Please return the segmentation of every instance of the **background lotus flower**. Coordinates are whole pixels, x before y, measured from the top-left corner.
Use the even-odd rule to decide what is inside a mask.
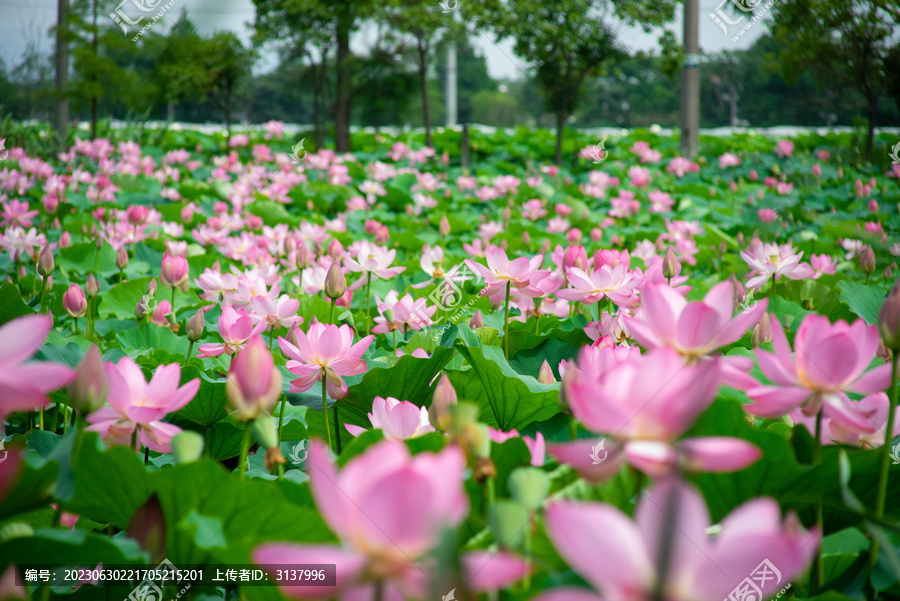
[[[53,324],[53,318],[47,315],[28,315],[13,320],[0,327],[0,339],[3,343],[0,347],[0,427],[7,415],[17,412],[36,409],[48,403],[47,393],[62,387],[74,379],[76,373],[67,366],[48,362],[24,362],[38,350],[46,338]]]
[[[464,263],[473,271],[485,279],[489,295],[500,290],[508,283],[524,295],[534,297],[543,296],[544,292],[535,285],[548,276],[551,271],[540,269],[543,259],[543,255],[538,255],[529,259],[525,257],[519,257],[510,262],[505,251],[498,247],[492,247],[486,252],[487,267],[468,259]]]
[[[575,267],[568,269],[566,275],[569,287],[558,291],[555,295],[562,299],[592,304],[606,298],[620,306],[627,306],[635,303],[634,287],[640,282],[635,280],[625,264],[620,263],[613,266],[605,264],[589,273]]]
[[[83,292],[79,285],[73,283],[63,295],[62,302],[64,308],[70,316],[77,319],[85,316],[87,311],[87,302]]]
[[[779,417],[799,408],[807,416],[815,416],[821,409],[827,417],[847,428],[862,432],[874,432],[873,422],[841,392],[873,393],[884,390],[890,382],[891,365],[882,365],[866,372],[877,351],[880,338],[876,327],[867,325],[861,319],[849,325],[841,319],[832,325],[827,317],[813,314],[804,319],[794,339],[795,352],[792,352],[781,323],[776,318],[772,319],[774,353],[757,348],[756,354],[761,370],[774,384],[751,387],[746,393],[755,403],[746,406],[748,412],[763,417]]]
[[[204,344],[199,347],[201,357],[215,357],[222,354],[233,355],[238,352],[249,338],[258,334],[268,326],[267,321],[260,321],[255,327],[251,318],[244,309],[235,309],[230,306],[224,306],[218,320],[219,334],[224,339],[224,344],[212,343]]]
[[[615,465],[624,461],[653,476],[662,476],[679,467],[692,471],[732,471],[748,466],[760,457],[760,450],[743,440],[724,437],[697,438],[684,441],[676,441],[712,402],[718,390],[718,366],[711,361],[685,365],[679,353],[667,347],[660,347],[645,354],[617,363],[604,373],[597,373],[598,363],[589,363],[574,371],[569,366],[564,384],[566,401],[572,413],[584,427],[599,434],[610,434],[612,445],[607,447],[611,456],[600,473],[595,470],[589,453],[583,453],[587,440],[551,446],[550,453],[559,460],[572,464],[586,479],[605,478],[615,473]]]
[[[535,601],[563,600],[596,601],[603,599],[649,599],[659,590],[664,591],[662,598],[673,601],[722,601],[766,561],[778,571],[779,578],[769,569],[769,578],[753,582],[761,585],[763,599],[769,598],[806,570],[815,555],[822,534],[817,531],[805,532],[796,516],[791,513],[783,523],[778,502],[767,498],[754,499],[735,509],[722,521],[720,533],[713,539],[707,533],[710,517],[704,500],[692,486],[668,480],[657,485],[638,504],[633,521],[616,508],[605,504],[564,501],[552,503],[547,509],[545,518],[549,537],[563,558],[596,592],[573,587],[556,588],[538,597]],[[670,547],[666,558],[662,553],[668,539]],[[665,529],[672,531],[667,540]]]
[[[123,357],[116,365],[109,361],[105,366],[109,387],[107,401],[110,407],[102,407],[88,416],[87,420],[91,425],[85,430],[97,432],[104,438],[111,438],[118,444],[131,444],[132,435],[137,427],[139,442],[148,448],[163,453],[170,452],[170,439],[182,431],[179,427],[162,421],[167,415],[187,405],[197,393],[200,383],[199,378],[195,378],[180,387],[181,366],[176,363],[159,366],[148,384],[140,367],[128,357]]]
[[[373,401],[373,410],[368,414],[369,420],[374,428],[382,430],[385,440],[405,440],[417,437],[436,430],[430,423],[427,408],[419,407],[408,401],[401,401],[392,397],[383,398],[377,395]],[[345,424],[345,428],[354,436],[358,436],[367,430],[364,428],[350,424]]]
[[[296,328],[297,346],[294,345],[281,336],[278,340],[281,349],[289,359],[286,364],[286,368],[299,377],[291,382],[291,392],[303,392],[310,389],[316,381],[324,381],[329,396],[333,399],[340,399],[346,397],[348,392],[347,386],[342,377],[362,374],[366,368],[366,362],[361,358],[373,340],[374,336],[368,336],[353,344],[353,333],[349,326],[326,325],[318,322],[310,325],[308,333]]]
[[[340,598],[347,601],[373,595],[377,585],[382,586],[383,599],[392,601],[428,597],[429,563],[420,560],[438,544],[441,529],[461,524],[468,511],[468,499],[462,487],[465,459],[458,447],[448,447],[437,454],[424,452],[411,457],[405,444],[394,441],[383,441],[371,447],[363,454],[352,459],[339,472],[328,458],[321,442],[315,441],[309,455],[310,488],[317,507],[328,524],[341,540],[342,545],[303,545],[287,543],[265,543],[256,547],[251,554],[252,561],[264,567],[286,564],[336,563],[337,586],[283,586],[280,591],[293,598],[304,599]],[[522,577],[528,570],[528,564],[504,553],[497,554],[496,560],[489,561],[483,552],[465,553],[461,558],[470,589],[476,591],[504,586]]]

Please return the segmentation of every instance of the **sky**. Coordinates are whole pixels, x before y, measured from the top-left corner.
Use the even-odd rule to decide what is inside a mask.
[[[9,70],[18,63],[28,43],[38,43],[43,51],[50,52],[53,48],[53,40],[49,30],[56,20],[56,0],[0,0],[0,55]],[[170,10],[175,21],[182,10],[186,10],[203,35],[222,29],[234,31],[245,43],[250,39],[248,23],[253,22],[254,8],[252,0],[178,0]],[[709,15],[728,0],[700,0],[700,45],[704,52],[745,49],[766,30],[765,20],[755,23],[738,41],[731,41],[737,30],[748,23],[748,18],[743,18],[742,22],[731,26],[726,34]],[[473,36],[472,41],[484,54],[490,75],[497,79],[516,79],[521,78],[528,65],[515,56],[511,39],[496,43],[490,33]],[[648,50],[656,48],[659,31],[648,34],[637,28],[623,27],[619,32],[620,41],[631,50]],[[374,32],[364,31],[353,39],[353,51],[364,52]],[[268,52],[263,56],[255,71],[267,71],[276,65],[275,52]],[[680,40],[682,27],[681,5],[672,27]],[[139,0],[127,0],[122,10],[132,17],[139,14],[130,2]],[[458,0],[457,8],[464,19],[466,0]],[[724,13],[734,20],[737,16],[733,10]],[[116,27],[112,20],[105,16],[110,27]],[[153,27],[161,27],[164,23],[160,22]]]

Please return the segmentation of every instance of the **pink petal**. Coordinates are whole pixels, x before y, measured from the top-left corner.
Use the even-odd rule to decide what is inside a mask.
[[[759,459],[762,454],[759,448],[752,444],[739,438],[729,437],[703,437],[687,439],[678,444],[679,450],[687,464],[687,469],[693,471],[717,473],[738,471],[750,465]]]
[[[463,554],[460,559],[468,585],[474,592],[492,591],[508,587],[522,578],[531,570],[528,562],[518,557],[504,552],[472,551]]]
[[[0,340],[4,341],[4,345],[0,345],[0,368],[20,363],[31,356],[39,349],[53,325],[52,316],[41,314],[35,314],[17,318],[0,327]]]

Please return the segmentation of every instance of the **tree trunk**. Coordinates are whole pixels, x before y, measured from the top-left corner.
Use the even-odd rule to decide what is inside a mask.
[[[464,171],[464,174],[468,175],[468,170],[470,163],[469,134],[468,124],[463,124],[461,139],[461,165]]]
[[[97,22],[97,0],[94,0],[92,4],[93,14],[92,51],[93,49],[94,67],[95,71],[98,58]],[[97,136],[97,111],[98,99],[96,95],[92,95],[91,100],[91,139],[95,140]],[[97,80],[96,71],[92,77],[92,81],[96,84]],[[97,89],[95,84],[94,89]]]
[[[55,74],[56,94],[55,111],[55,128],[61,149],[65,150],[68,130],[69,114],[69,103],[66,94],[68,67],[67,17],[68,7],[68,0],[58,0],[58,19],[56,35],[56,51]]]
[[[350,44],[350,33],[352,26],[352,17],[347,10],[341,10],[338,15],[337,30],[337,96],[335,104],[335,139],[337,152],[349,152],[351,148],[350,135],[351,103]]]
[[[419,72],[423,109],[423,117],[426,139],[426,146],[432,147],[431,127],[430,110],[428,98],[427,83],[427,42],[421,37],[417,37],[417,42],[419,57]]]
[[[563,131],[565,124],[566,113],[563,107],[556,112],[556,138],[555,161],[555,165],[559,166],[561,163],[561,149],[563,137]]]
[[[876,120],[876,114],[878,98],[877,93],[876,94],[868,98],[868,121],[866,147],[866,162],[871,163],[873,155],[874,132]]]

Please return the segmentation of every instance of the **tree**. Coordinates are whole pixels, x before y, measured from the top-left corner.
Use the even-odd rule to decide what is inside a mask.
[[[224,114],[227,129],[230,134],[234,106],[242,80],[249,74],[254,58],[254,52],[250,49],[245,48],[236,35],[230,32],[217,32],[199,46],[196,58],[207,74],[204,84],[205,99]]]
[[[451,33],[442,40],[442,46],[436,52],[436,63],[439,88],[442,94],[446,94],[446,55],[443,48],[451,35],[455,39],[457,46],[457,81],[458,103],[458,118],[460,123],[473,123],[473,96],[482,90],[493,90],[497,89],[497,84],[489,75],[485,58],[470,43],[464,31],[455,34]]]
[[[458,28],[452,16],[440,10],[440,4],[428,4],[415,0],[390,0],[381,5],[381,14],[390,26],[400,33],[411,35],[415,44],[414,55],[418,73],[426,141],[426,146],[432,146],[431,129],[431,118],[428,97],[428,87],[427,76],[429,63],[433,55],[433,50],[438,32]]]
[[[305,44],[305,37],[314,36],[320,27],[327,27],[326,31],[333,31],[336,54],[336,91],[334,107],[332,112],[335,124],[335,145],[338,152],[350,152],[350,127],[353,66],[351,62],[350,37],[359,24],[372,10],[372,3],[367,0],[343,0],[336,2],[329,0],[253,0],[256,8],[256,18],[254,26],[259,35],[258,41],[270,39],[290,39],[296,44]],[[315,41],[321,43],[321,38],[315,37]]]
[[[855,88],[861,94],[867,115],[868,126],[866,146],[866,160],[871,162],[878,103],[885,82],[887,57],[893,33],[893,23],[900,23],[900,2],[896,0],[848,0],[841,2],[826,0],[781,0],[773,6],[773,35],[785,46],[778,56],[778,62],[787,80],[792,83],[802,72],[809,71],[821,87],[828,89],[836,84]]]
[[[514,37],[516,54],[531,63],[539,89],[555,116],[557,134],[556,139],[556,163],[561,163],[563,128],[579,102],[585,78],[600,73],[605,65],[626,56],[617,43],[609,20],[614,16],[628,23],[644,25],[649,31],[650,25],[668,22],[674,17],[674,0],[662,0],[651,3],[647,0],[631,0],[612,3],[602,0],[489,0],[480,4],[477,18],[479,26],[493,28],[499,38]]]

